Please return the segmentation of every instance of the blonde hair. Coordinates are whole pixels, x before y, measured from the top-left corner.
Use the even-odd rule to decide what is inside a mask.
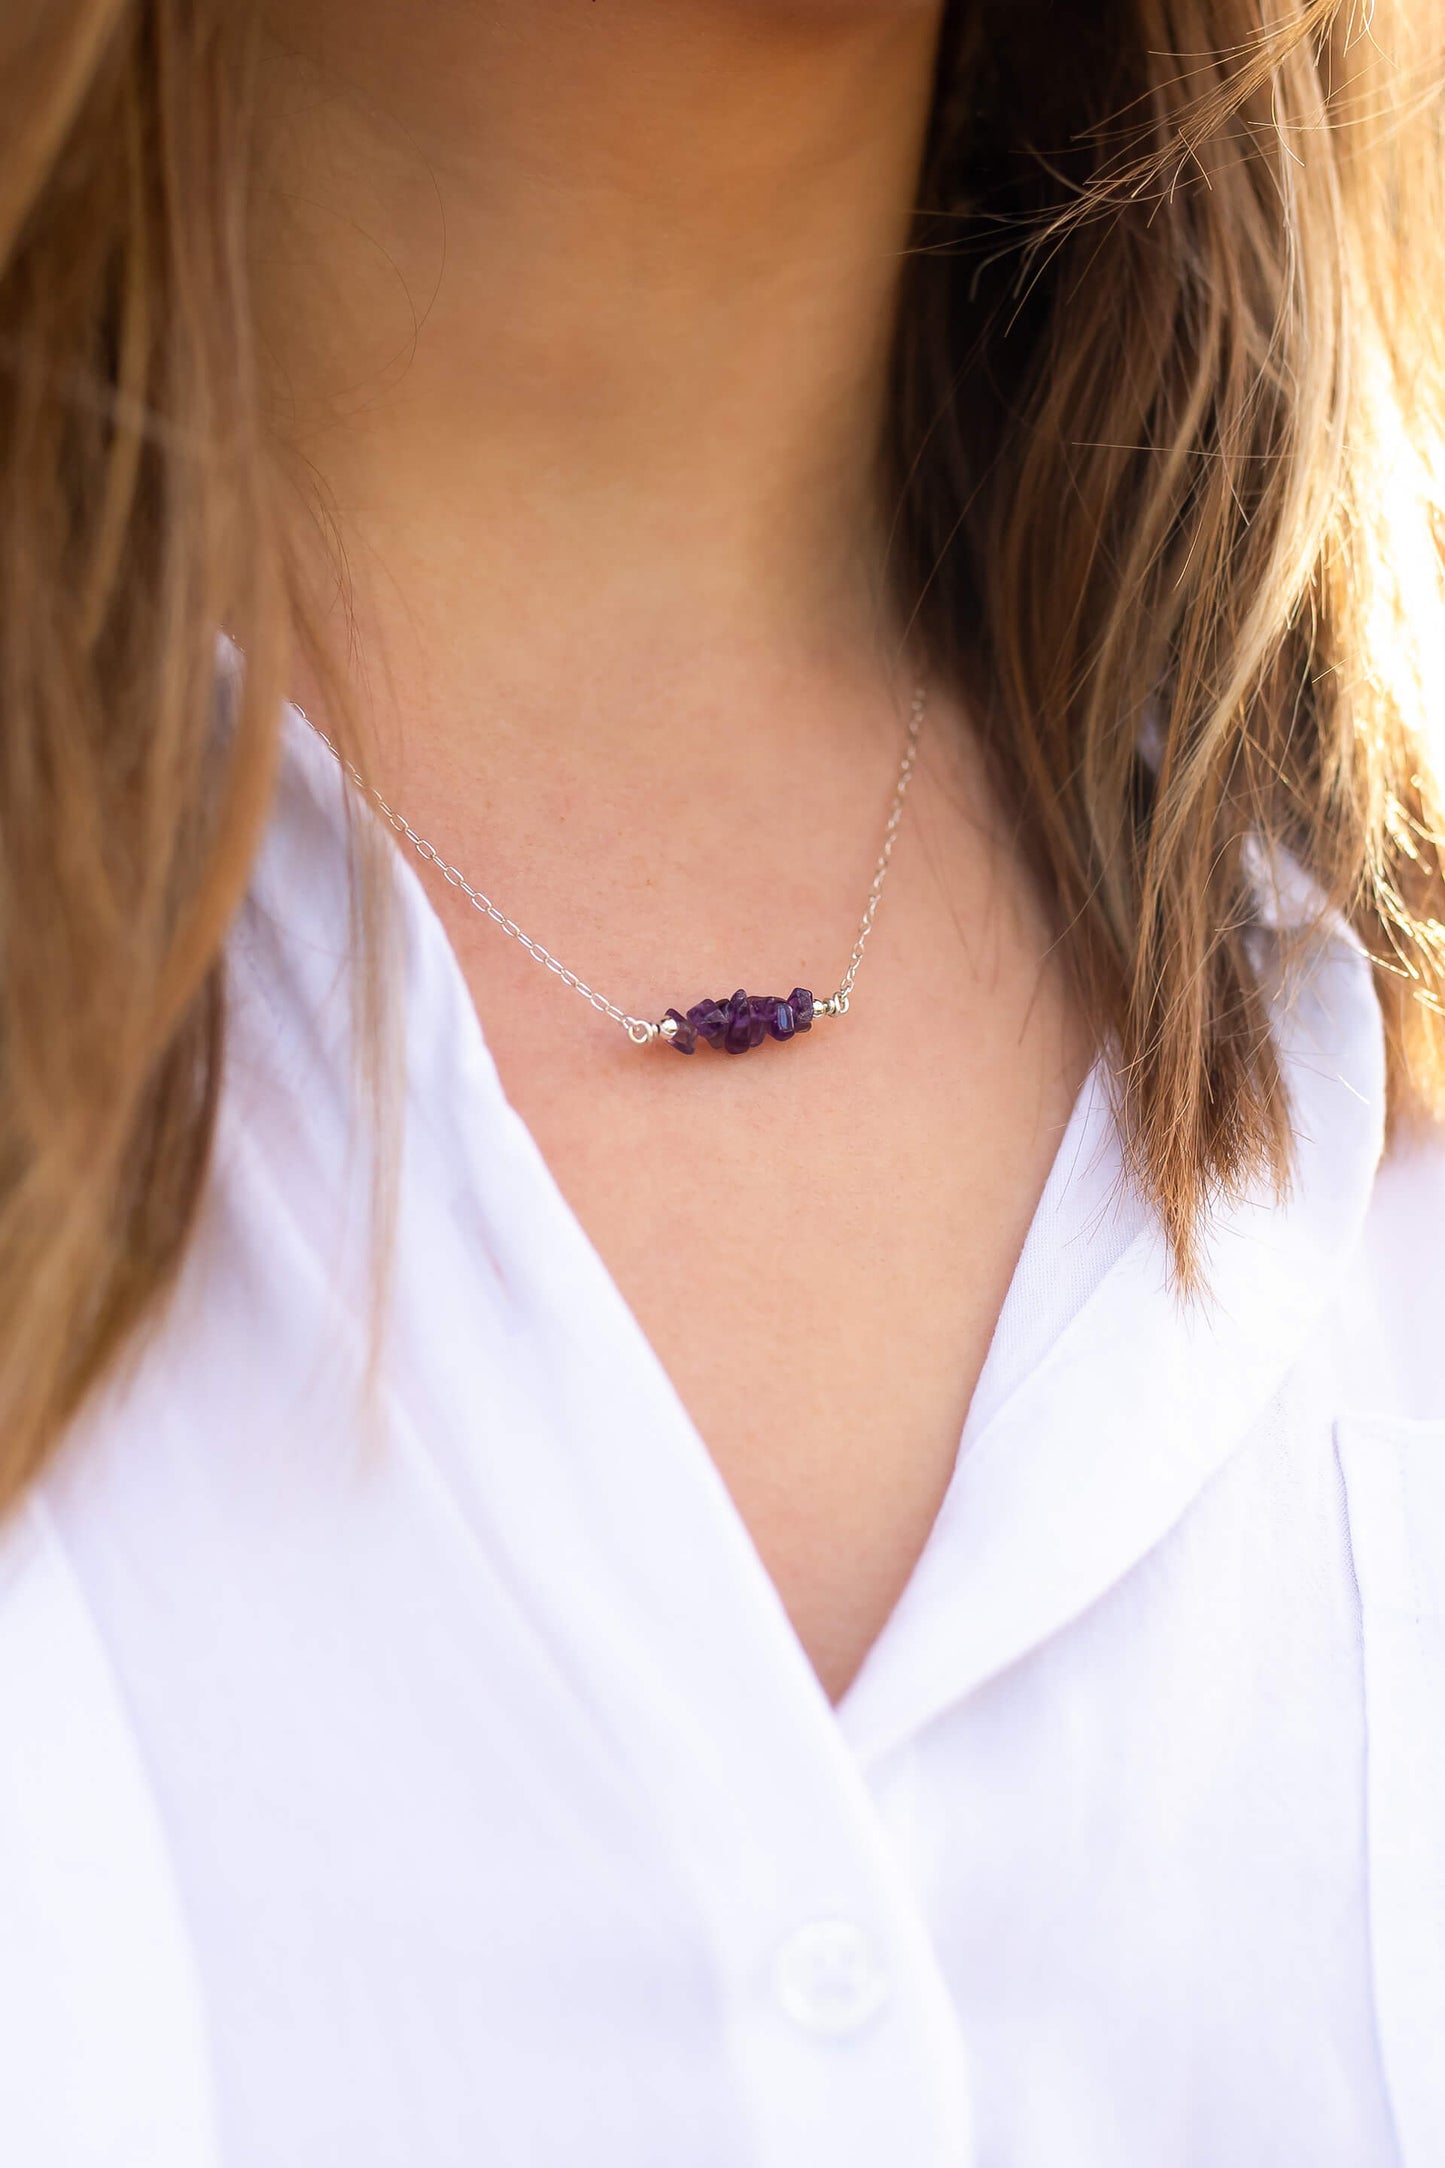
[[[1078,0],[1071,29],[1027,0],[949,5],[915,238],[902,278],[888,441],[899,599],[938,669],[967,690],[1057,918],[1098,1038],[1116,1045],[1127,1147],[1187,1278],[1210,1197],[1289,1166],[1289,1119],[1245,946],[1247,837],[1286,843],[1378,956],[1396,1115],[1445,1102],[1441,824],[1422,734],[1442,618],[1439,531],[1445,283],[1436,57],[1408,0],[1377,0],[1367,23],[1335,0]],[[176,1276],[204,1187],[223,1050],[222,948],[265,820],[289,646],[308,626],[264,404],[247,275],[251,85],[244,9],[218,0],[55,0],[0,27],[0,1503],[16,1496]],[[227,626],[248,656],[228,731],[215,731],[215,632]],[[1153,704],[1159,757],[1140,758],[1140,725]]]

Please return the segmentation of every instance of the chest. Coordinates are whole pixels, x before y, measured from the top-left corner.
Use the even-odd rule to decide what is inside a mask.
[[[1059,974],[1043,966],[1038,926],[994,904],[987,970],[940,972],[939,954],[953,955],[924,882],[902,879],[890,899],[896,915],[868,960],[874,977],[843,1018],[818,1020],[806,1035],[734,1058],[701,1046],[690,1059],[661,1046],[638,1050],[523,976],[502,1000],[497,977],[516,961],[460,916],[450,929],[509,1098],[713,1458],[817,1673],[833,1697],[844,1691],[908,1580],[952,1475],[961,1429],[1026,1231],[1068,1122],[1087,1057]],[[577,1053],[558,1060],[557,1041],[577,1034]]]

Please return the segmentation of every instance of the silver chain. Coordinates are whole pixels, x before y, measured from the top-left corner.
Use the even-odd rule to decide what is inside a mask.
[[[329,749],[354,783],[369,797],[388,824],[480,912],[596,1010],[624,1028],[634,1043],[645,1044],[659,1036],[660,1024],[630,1014],[590,986],[522,928],[439,854],[337,748],[328,735],[297,707],[297,712]],[[916,759],[927,698],[926,682],[918,681],[914,691],[901,762],[880,852],[852,951],[836,992],[814,1005],[814,1016],[846,1015],[853,986],[877,912]]]
[[[906,796],[916,760],[927,695],[926,683],[920,680],[915,687],[908,726],[893,799],[873,877],[849,960],[836,993],[829,998],[828,1014],[846,1014],[853,986],[874,921],[900,825]]]

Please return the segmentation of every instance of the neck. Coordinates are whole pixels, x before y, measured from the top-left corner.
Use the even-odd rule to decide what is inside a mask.
[[[939,8],[925,0],[433,0],[421,11],[382,0],[288,0],[273,21],[258,266],[262,319],[292,440],[336,515],[361,616],[403,623],[424,643],[465,637],[506,671],[540,641],[670,665],[688,651],[823,648],[885,613],[877,456],[895,292],[931,87]]]

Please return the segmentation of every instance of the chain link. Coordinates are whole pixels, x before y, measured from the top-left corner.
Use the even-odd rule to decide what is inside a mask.
[[[921,682],[915,687],[903,754],[893,799],[873,877],[856,938],[838,990],[830,999],[831,1013],[846,1014],[853,986],[874,921],[900,825],[907,793],[915,765],[926,704],[926,685]]]
[[[448,863],[340,752],[328,735],[297,707],[297,711],[354,782],[374,804],[393,831],[406,839],[422,859],[434,866],[447,883],[461,892],[472,906],[595,1009],[624,1028],[635,1044],[645,1044],[659,1035],[659,1024],[630,1014],[588,984],[518,925],[456,868]],[[878,908],[917,755],[926,702],[926,685],[920,681],[915,688],[902,758],[879,856],[850,958],[836,993],[815,1004],[815,1015],[847,1014],[849,999]]]

